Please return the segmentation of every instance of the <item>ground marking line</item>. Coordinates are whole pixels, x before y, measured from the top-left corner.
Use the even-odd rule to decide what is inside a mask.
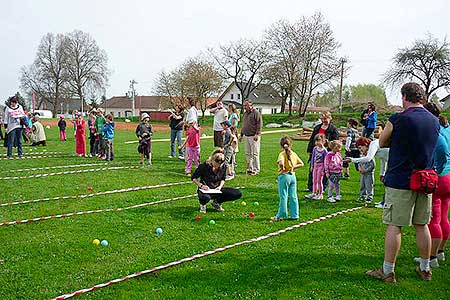
[[[178,260],[146,270],[130,274],[123,277],[106,282],[98,284],[88,288],[81,289],[77,291],[59,296],[52,299],[53,300],[61,300],[66,299],[92,291],[100,288],[107,287],[120,282],[143,275],[152,273],[191,261],[228,250],[239,246],[267,239],[271,237],[276,236],[291,230],[309,225],[318,222],[361,209],[362,207],[353,208],[326,215],[318,218],[300,223],[265,235],[228,245],[211,250]]]
[[[197,196],[197,194],[192,194],[190,195],[184,196],[165,199],[152,202],[148,202],[134,205],[126,207],[112,208],[83,211],[78,212],[66,213],[56,215],[39,217],[27,219],[5,222],[0,223],[0,227],[3,226],[16,225],[41,221],[53,219],[63,218],[70,217],[78,215],[83,215],[99,213],[118,211],[122,211],[131,209],[144,207],[174,201],[183,199],[190,198]]]
[[[71,174],[84,173],[102,171],[111,170],[132,169],[142,168],[139,166],[119,166],[117,167],[108,167],[93,169],[86,169],[69,171],[65,171],[50,173],[37,174],[33,175],[23,176],[18,176],[0,177],[0,180],[16,180],[21,179],[40,178],[52,176],[63,175]]]
[[[21,155],[26,156],[40,155],[53,154],[65,154],[65,152],[53,152],[55,151],[51,152],[46,151],[44,152],[30,152],[24,153]],[[2,153],[4,154],[0,154],[0,156],[7,156],[7,153]]]
[[[94,163],[90,164],[81,164],[73,165],[57,166],[41,167],[22,169],[12,169],[0,171],[1,172],[19,172],[30,171],[43,170],[58,169],[69,168],[84,167],[93,166],[106,165],[109,163]]]
[[[134,191],[151,189],[155,188],[172,186],[193,183],[190,181],[185,182],[179,182],[163,184],[146,186],[135,187],[119,189],[106,191],[87,194],[69,196],[65,196],[51,197],[32,200],[26,200],[14,202],[6,203],[0,203],[0,207],[18,205],[32,203],[42,202],[46,201],[59,200],[71,199],[84,198],[117,193],[121,193]]]
[[[0,160],[10,160],[14,159],[16,160],[27,159],[31,159],[48,158],[61,158],[66,156],[60,155],[38,155],[36,156],[29,156],[17,157],[11,158],[11,159],[6,157],[2,158],[0,158]]]
[[[276,130],[266,131],[262,131],[261,134],[267,134],[278,133],[289,132],[298,131],[301,129],[299,128],[295,128],[297,129],[292,129]],[[172,140],[168,139],[152,139],[152,142],[169,142]],[[140,142],[137,140],[133,140],[135,141],[129,141],[123,142],[126,144],[131,144]],[[199,138],[202,139],[211,139],[214,137],[212,136],[203,136]],[[182,138],[182,140],[185,140],[185,138]]]

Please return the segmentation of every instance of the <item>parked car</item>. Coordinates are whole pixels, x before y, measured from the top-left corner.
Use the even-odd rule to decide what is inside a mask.
[[[43,119],[48,119],[53,118],[53,113],[49,110],[36,110],[35,109],[34,114],[39,114],[40,118]]]

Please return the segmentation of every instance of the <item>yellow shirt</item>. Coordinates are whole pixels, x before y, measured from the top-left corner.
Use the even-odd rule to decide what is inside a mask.
[[[288,160],[288,158],[285,151],[280,152],[277,161],[278,162],[284,161],[284,168],[282,169],[280,165],[278,165],[279,169],[277,174],[282,174],[284,170],[284,172],[289,172],[293,174],[295,174],[294,170],[294,166],[298,165],[299,164],[303,164],[302,160],[300,159],[296,153],[291,150],[291,154],[290,156],[291,160]]]

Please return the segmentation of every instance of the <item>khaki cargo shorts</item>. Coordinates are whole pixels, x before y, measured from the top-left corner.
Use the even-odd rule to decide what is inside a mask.
[[[431,194],[418,193],[410,190],[403,190],[386,187],[385,190],[385,202],[382,216],[382,220],[384,224],[400,226],[411,226],[412,224],[423,225],[428,224],[431,218],[432,198]]]

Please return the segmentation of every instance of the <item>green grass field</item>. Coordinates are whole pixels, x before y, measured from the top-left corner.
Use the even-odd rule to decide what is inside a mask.
[[[216,212],[208,205],[208,213],[199,221],[195,221],[199,206],[196,198],[187,199],[129,210],[85,215],[0,227],[0,258],[5,261],[0,266],[0,299],[48,299],[209,250],[262,235],[296,224],[294,221],[269,222],[270,217],[276,214],[278,203],[276,180],[276,159],[280,150],[278,142],[283,133],[263,135],[261,151],[262,172],[259,176],[246,178],[242,173],[245,165],[243,144],[238,155],[238,176],[225,186],[244,186],[243,199],[248,205],[243,207],[240,201],[224,203],[225,212]],[[258,242],[242,246],[151,274],[146,275],[75,297],[77,299],[396,299],[450,299],[449,261],[445,262],[433,274],[433,281],[424,283],[415,275],[413,258],[416,254],[414,229],[404,228],[402,247],[396,268],[398,284],[390,285],[366,277],[364,271],[382,265],[385,227],[381,224],[381,209],[365,208],[360,210],[307,226]],[[1,203],[69,195],[78,195],[131,187],[185,181],[184,162],[168,158],[169,142],[154,142],[153,147],[153,167],[140,169],[104,171],[16,180],[0,180]],[[192,184],[91,197],[0,207],[0,222],[89,210],[122,207],[196,193],[196,187]],[[9,172],[14,169],[102,162],[94,158],[79,158],[73,155],[75,148],[72,133],[68,130],[69,142],[59,143],[57,128],[47,129],[48,151],[61,151],[68,154],[63,157],[1,161],[0,177],[69,171],[74,169],[39,170],[24,172]],[[305,167],[297,173],[300,207],[300,222],[360,205],[355,202],[359,189],[359,178],[353,167],[350,181],[342,181],[343,201],[332,205],[324,201],[304,201],[302,191],[306,185],[307,171]],[[132,131],[117,131],[115,142],[115,161],[107,164],[113,166],[138,165],[137,145],[123,142],[135,139]],[[213,149],[211,139],[202,140],[201,156],[203,161]],[[306,142],[294,142],[294,149],[306,163]],[[376,201],[380,200],[384,188],[376,180]],[[107,247],[93,245],[92,240],[96,238],[110,242]],[[154,139],[169,137],[167,132],[156,132]],[[164,229],[161,236],[154,234],[157,227]],[[249,211],[255,212],[255,218],[248,218]],[[217,225],[208,225],[209,219],[214,219]],[[25,153],[30,153],[30,147],[25,147]],[[100,168],[95,166],[78,169]],[[257,200],[260,206],[252,205]]]

